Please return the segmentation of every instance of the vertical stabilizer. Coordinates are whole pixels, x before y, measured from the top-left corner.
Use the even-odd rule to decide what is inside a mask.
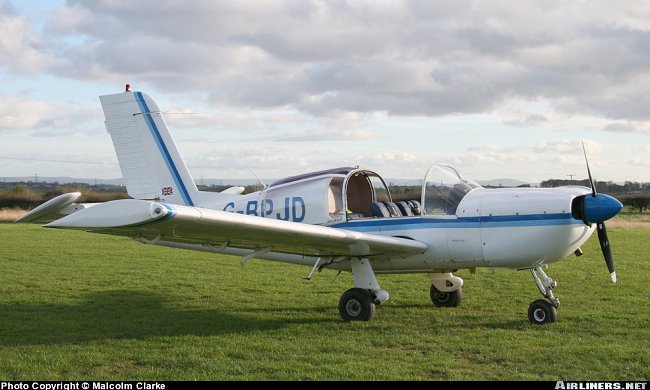
[[[132,197],[138,199],[159,199],[169,203],[193,206],[198,190],[177,148],[156,102],[146,93],[128,91],[123,93],[99,96],[104,113],[107,131],[111,136],[128,193]]]

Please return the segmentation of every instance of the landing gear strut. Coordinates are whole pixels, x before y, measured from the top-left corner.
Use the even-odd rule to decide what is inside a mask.
[[[540,267],[532,267],[531,272],[538,287],[543,296],[549,300],[539,299],[531,303],[528,310],[529,322],[540,325],[548,323],[552,323],[557,321],[557,308],[560,303],[559,299],[554,296],[552,290],[558,285],[554,280],[548,277]]]
[[[375,313],[376,306],[384,302],[389,298],[389,294],[385,290],[381,289],[370,264],[369,260],[365,258],[352,258],[351,264],[355,287],[346,291],[342,296],[339,302],[339,312],[343,321],[368,321],[372,319]]]

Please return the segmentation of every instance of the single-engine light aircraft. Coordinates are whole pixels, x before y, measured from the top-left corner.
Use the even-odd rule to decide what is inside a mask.
[[[324,269],[352,272],[355,286],[342,294],[338,306],[343,321],[367,321],[373,318],[377,306],[389,300],[389,293],[380,287],[376,274],[425,273],[431,278],[430,297],[436,307],[454,307],[461,304],[463,280],[452,272],[483,267],[529,270],[544,299],[535,300],[528,308],[529,321],[536,324],[556,322],[559,299],[552,293],[557,284],[541,268],[573,254],[582,255],[581,247],[596,230],[613,283],[616,276],[604,222],[617,214],[623,205],[613,197],[597,192],[587,164],[591,187],[485,189],[450,165],[436,164],[425,173],[420,197],[394,202],[384,181],[376,172],[356,167],[341,167],[281,179],[254,193],[242,194],[243,187],[232,187],[219,193],[198,190],[174,142],[158,105],[148,94],[129,90],[100,97],[107,130],[111,136],[130,199],[116,200],[103,203],[76,203],[81,193],[66,193],[48,201],[19,218],[16,222],[49,222],[44,226],[130,237],[140,243],[241,256],[241,266],[253,258],[311,266],[308,278]]]

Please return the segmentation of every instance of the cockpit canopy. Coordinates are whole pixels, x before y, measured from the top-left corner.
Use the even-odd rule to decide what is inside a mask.
[[[391,196],[388,188],[382,178],[374,172],[353,167],[342,167],[285,178],[270,185],[263,193],[267,209],[281,202],[287,204],[286,208],[290,207],[289,202],[303,202],[305,211],[305,221],[311,223],[334,223],[353,219],[370,218],[378,215],[373,215],[373,204],[391,202]],[[287,198],[286,194],[292,194],[291,199]],[[296,214],[301,215],[300,210]]]
[[[273,215],[280,219],[291,220],[316,224],[330,224],[359,219],[378,218],[409,217],[423,215],[454,215],[459,204],[463,197],[472,190],[481,186],[474,181],[466,179],[451,165],[441,164],[431,167],[426,173],[423,186],[410,186],[396,187],[397,201],[392,197],[389,188],[381,177],[374,172],[354,167],[346,167],[331,169],[283,179],[272,184],[261,193],[260,212],[264,216]],[[279,208],[282,212],[273,211]]]
[[[429,168],[425,175],[422,194],[422,200],[423,214],[428,215],[455,215],[459,204],[465,195],[466,195],[472,190],[478,188],[482,188],[482,186],[473,180],[464,178],[456,168],[448,164],[438,164]]]
[[[355,169],[348,172],[346,176],[332,177],[328,189],[328,209],[329,215],[332,221],[343,219],[356,219],[372,217],[376,212],[373,211],[373,204],[387,202],[391,203],[391,198],[390,191],[381,177],[374,172],[360,169]]]

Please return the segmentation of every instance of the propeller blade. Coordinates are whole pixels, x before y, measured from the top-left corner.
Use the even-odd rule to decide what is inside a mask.
[[[613,283],[616,283],[617,279],[613,261],[613,258],[611,250],[605,225],[604,223],[597,223],[597,229],[599,241],[604,258]]]
[[[599,241],[604,258],[613,283],[617,283],[617,278],[614,265],[613,258],[606,229],[604,222],[597,222],[597,229]],[[582,146],[586,164],[593,198],[597,197],[596,187],[592,177],[589,165],[584,141],[582,139]]]
[[[581,141],[587,169],[588,173],[589,180],[592,191],[592,196],[596,198],[597,193],[594,181],[593,181],[587,157],[586,149],[585,146],[584,141]]]

